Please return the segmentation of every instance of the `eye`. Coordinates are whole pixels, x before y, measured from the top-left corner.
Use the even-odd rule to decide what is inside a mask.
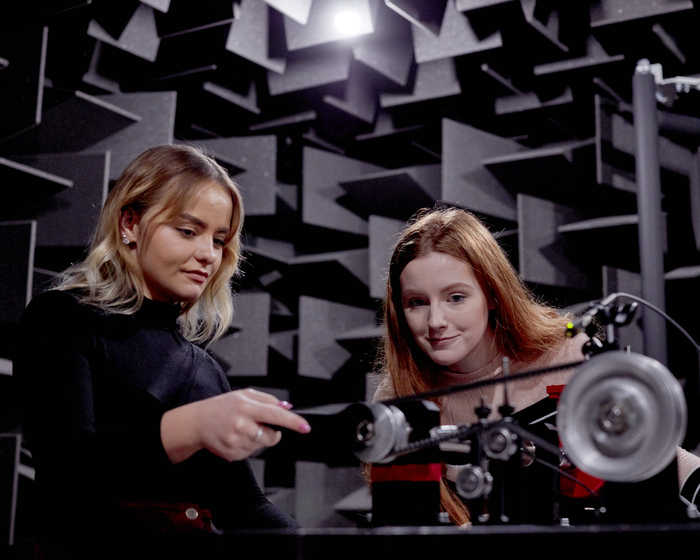
[[[425,300],[421,298],[412,298],[407,301],[407,307],[412,308],[416,308],[425,305]]]
[[[223,248],[226,244],[226,239],[222,238],[223,239],[214,239],[214,244],[218,246],[219,248]]]
[[[196,234],[194,230],[187,228],[177,228],[178,231],[182,234],[187,237],[191,237],[195,235]]]
[[[467,297],[463,294],[453,294],[449,297],[448,301],[451,303],[463,303],[466,298]]]

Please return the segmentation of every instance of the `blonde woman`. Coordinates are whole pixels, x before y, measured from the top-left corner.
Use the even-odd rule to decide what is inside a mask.
[[[273,425],[303,433],[310,430],[307,422],[274,396],[250,389],[231,391],[224,372],[203,348],[227,331],[233,312],[230,282],[239,267],[243,207],[240,192],[225,170],[200,150],[186,145],[164,145],[147,150],[127,166],[106,199],[86,258],[63,273],[52,288],[32,299],[21,321],[21,342],[14,364],[20,395],[23,430],[33,455],[40,509],[43,553],[104,529],[126,536],[133,533],[209,532],[231,528],[296,526],[295,521],[273,506],[262,494],[245,459],[262,447],[275,445],[282,435]]]

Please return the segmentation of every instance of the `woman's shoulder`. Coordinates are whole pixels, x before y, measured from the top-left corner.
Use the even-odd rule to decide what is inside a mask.
[[[21,361],[38,358],[36,350],[38,344],[48,355],[61,349],[68,348],[87,340],[96,330],[97,321],[94,313],[79,302],[75,295],[65,291],[51,289],[34,296],[25,309],[17,328],[16,335],[15,360]]]
[[[580,333],[572,337],[565,336],[563,341],[560,342],[558,350],[556,354],[560,360],[575,361],[583,360],[585,356],[584,353],[584,345],[591,339],[584,333]]]
[[[77,295],[73,292],[55,289],[49,289],[39,293],[32,298],[27,306],[25,314],[40,311],[43,313],[53,310],[74,310],[81,307],[78,301]]]
[[[560,365],[582,361],[584,357],[583,347],[589,338],[585,333],[580,333],[573,337],[563,336],[548,348],[537,361],[538,365],[542,367]]]
[[[67,328],[74,326],[84,325],[89,322],[91,318],[95,318],[100,315],[94,307],[80,303],[79,294],[72,291],[51,289],[41,292],[34,296],[25,309],[21,321],[24,325],[38,323],[45,325],[62,324]]]
[[[539,377],[535,378],[549,385],[565,384],[568,380],[578,364],[582,363],[585,358],[583,351],[583,346],[590,339],[584,334],[580,334],[572,337],[563,336],[537,359],[530,361],[517,363],[514,368],[515,372],[553,369]]]

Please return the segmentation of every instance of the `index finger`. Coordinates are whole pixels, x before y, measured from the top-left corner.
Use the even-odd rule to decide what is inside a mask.
[[[273,429],[285,428],[303,434],[311,431],[311,427],[308,421],[301,416],[277,405],[261,403],[261,405],[255,413],[255,420],[260,423],[264,424]]]
[[[279,399],[273,395],[268,393],[256,390],[252,388],[247,388],[240,391],[245,394],[245,397],[253,401],[266,404],[275,405],[289,411],[293,407],[291,403]]]

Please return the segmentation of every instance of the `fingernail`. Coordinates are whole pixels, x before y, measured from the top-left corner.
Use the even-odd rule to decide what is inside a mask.
[[[292,404],[286,401],[280,401],[276,404],[279,406],[288,410],[292,408]]]
[[[302,433],[309,433],[311,430],[311,426],[307,423],[301,423],[299,427],[299,431]]]

